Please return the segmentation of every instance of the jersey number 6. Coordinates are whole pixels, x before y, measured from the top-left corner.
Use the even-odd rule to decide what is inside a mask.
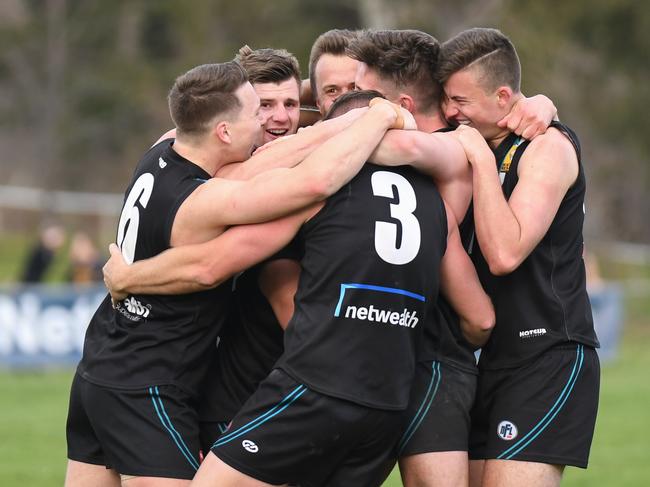
[[[117,244],[121,249],[123,257],[128,264],[132,264],[134,260],[138,232],[140,213],[136,203],[140,203],[144,209],[146,208],[154,186],[154,176],[150,173],[144,173],[134,183],[122,210],[118,226]]]

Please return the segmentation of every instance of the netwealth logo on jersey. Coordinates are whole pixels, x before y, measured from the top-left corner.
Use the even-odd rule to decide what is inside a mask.
[[[396,311],[379,309],[371,305],[368,307],[359,307],[348,305],[344,317],[348,318],[380,323],[403,326],[413,328],[418,324],[417,311],[410,311],[406,308],[400,313]]]
[[[141,302],[132,297],[124,299],[124,303],[126,307],[129,312],[137,315],[144,318],[147,318],[150,312],[150,305],[144,306]]]
[[[405,327],[414,328],[418,323],[417,311],[404,308],[401,312],[390,309],[383,309],[372,304],[368,306],[358,306],[347,304],[342,317],[346,318]],[[355,293],[360,292],[382,293],[409,297],[422,302],[426,301],[424,296],[401,289],[373,285],[352,283],[341,284],[339,301],[334,313],[334,317],[341,317],[341,314],[346,294],[349,296],[352,291]]]

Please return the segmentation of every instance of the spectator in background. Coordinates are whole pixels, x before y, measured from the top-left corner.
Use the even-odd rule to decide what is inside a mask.
[[[69,252],[69,262],[68,280],[74,284],[86,284],[102,281],[102,266],[103,262],[94,242],[87,233],[80,231],[74,234],[71,240]]]
[[[37,283],[42,282],[47,271],[50,267],[56,253],[65,242],[65,231],[61,225],[53,223],[49,223],[42,228],[38,240],[29,253],[24,265],[21,277],[21,281],[25,283]]]

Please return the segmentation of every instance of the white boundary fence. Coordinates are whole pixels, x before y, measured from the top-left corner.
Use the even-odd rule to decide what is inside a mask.
[[[123,194],[107,193],[60,191],[49,191],[41,189],[16,186],[0,186],[0,208],[38,211],[76,215],[115,216],[119,214],[123,200]]]

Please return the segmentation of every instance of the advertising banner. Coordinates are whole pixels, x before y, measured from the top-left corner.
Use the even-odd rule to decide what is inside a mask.
[[[81,357],[85,332],[90,319],[107,292],[102,283],[97,285],[80,287],[60,285],[52,286],[45,285],[23,286],[19,288],[0,290],[0,365],[6,367],[39,367],[53,365],[75,365]]]

